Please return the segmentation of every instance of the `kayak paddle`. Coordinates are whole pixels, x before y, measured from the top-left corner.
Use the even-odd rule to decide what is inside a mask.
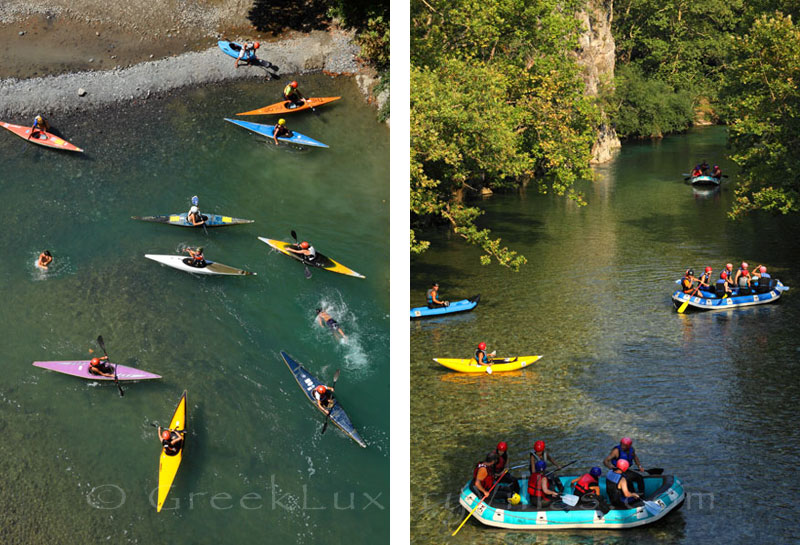
[[[124,397],[124,392],[118,380],[117,371],[117,364],[114,364],[114,381],[120,393],[120,397]],[[107,352],[104,343],[102,336],[103,335],[99,335],[97,339],[98,344],[103,351],[107,361],[109,361]]]
[[[313,276],[312,275],[308,267],[305,263],[305,261],[303,262],[305,267],[304,272],[306,278],[309,279]],[[298,239],[295,231],[293,229],[290,234],[294,239],[296,243],[298,243]]]
[[[321,432],[321,434],[324,434],[327,428],[328,424],[330,420],[330,410],[332,410],[332,405],[331,407],[327,413],[325,422]],[[334,375],[333,380],[332,389],[336,390],[335,389],[335,384],[339,377],[340,371],[338,368]]]
[[[456,535],[458,532],[472,515],[479,506],[484,502],[482,498],[478,503],[470,512],[455,531],[451,535],[451,537]],[[507,472],[509,468],[505,468],[499,478],[493,484],[489,491],[490,493],[494,489],[497,484],[501,481],[503,477]]]

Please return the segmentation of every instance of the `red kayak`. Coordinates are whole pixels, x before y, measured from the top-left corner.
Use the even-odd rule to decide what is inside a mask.
[[[0,121],[0,125],[20,137],[32,143],[52,148],[78,152],[83,152],[83,150],[59,137],[47,132],[37,130],[35,134],[31,137],[31,127],[16,125]]]

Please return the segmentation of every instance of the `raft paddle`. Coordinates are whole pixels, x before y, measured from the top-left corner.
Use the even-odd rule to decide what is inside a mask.
[[[306,278],[309,279],[313,276],[312,275],[307,265],[303,259],[303,263],[305,267],[304,272]],[[295,231],[293,229],[290,234],[294,239],[297,244],[298,240],[298,239]]]
[[[657,515],[664,509],[661,505],[653,501],[643,500],[646,511],[651,515]]]
[[[117,371],[117,364],[114,364],[114,381],[119,391],[120,397],[124,397],[124,392],[118,380]],[[102,349],[108,362],[108,355],[105,347],[104,342],[102,335],[99,335],[97,339],[98,344]]]
[[[482,498],[478,503],[470,512],[455,531],[451,535],[451,537],[455,536],[458,532],[472,515],[479,506],[484,502]],[[502,478],[507,472],[509,468],[505,468],[498,479],[494,483],[488,492],[491,492],[502,479]]]
[[[681,314],[685,312],[686,309],[691,298],[692,297],[696,294],[699,289],[701,285],[698,282],[698,286],[689,294],[689,298],[686,299],[682,305],[678,308],[677,312]]]
[[[331,407],[326,415],[326,417],[324,425],[322,429],[321,434],[324,434],[327,428],[328,424],[330,420],[330,410],[332,410],[332,405]],[[335,384],[339,377],[340,371],[338,368],[334,375],[333,379],[333,383],[331,389],[335,391]]]
[[[576,495],[570,494],[562,494],[561,497],[561,501],[562,501],[567,505],[571,507],[574,507],[578,502],[580,498]]]

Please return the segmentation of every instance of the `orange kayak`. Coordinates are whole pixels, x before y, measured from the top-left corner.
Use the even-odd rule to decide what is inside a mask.
[[[29,138],[31,131],[31,127],[16,125],[4,122],[0,122],[0,126],[4,127],[18,136],[32,143],[48,147],[70,151],[83,152],[83,150],[59,137],[49,133],[37,130],[35,135]]]
[[[288,107],[285,105],[292,103],[288,101],[283,101],[258,109],[236,114],[237,115],[260,115],[283,114],[295,112],[308,109],[313,107],[317,107],[342,98],[340,97],[313,97],[305,100],[303,104],[299,106]]]

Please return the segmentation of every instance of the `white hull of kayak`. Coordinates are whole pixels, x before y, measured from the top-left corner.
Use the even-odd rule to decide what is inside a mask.
[[[206,260],[206,265],[203,267],[197,267],[189,265],[183,260],[188,259],[183,256],[167,255],[145,254],[145,257],[162,264],[182,271],[196,274],[211,275],[255,275],[256,273],[238,269],[225,265]]]

